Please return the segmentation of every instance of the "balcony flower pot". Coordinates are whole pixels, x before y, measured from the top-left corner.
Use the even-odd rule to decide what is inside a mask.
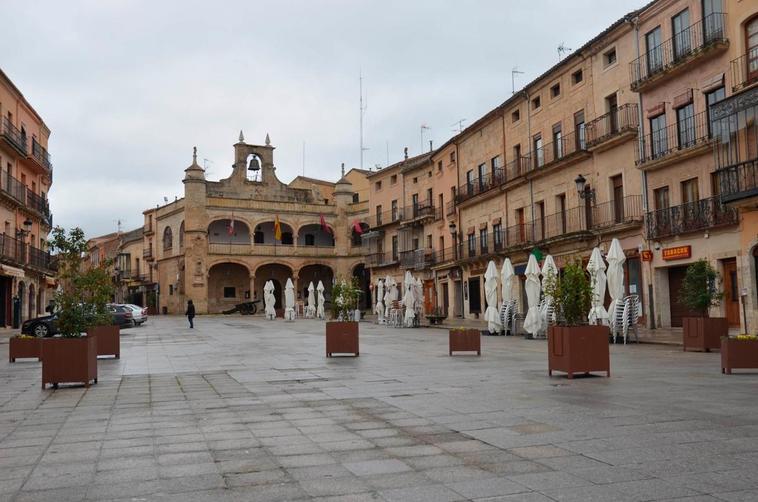
[[[758,337],[741,335],[735,338],[726,336],[721,338],[721,365],[722,373],[727,374],[731,374],[733,369],[758,369]]]
[[[719,349],[722,345],[721,341],[722,337],[728,336],[728,320],[724,318],[698,317],[687,317],[683,319],[683,351],[694,350],[708,352],[712,349]]]
[[[97,341],[97,356],[114,356],[114,358],[119,359],[120,357],[120,327],[113,325],[102,325],[98,326],[94,326],[87,329],[88,336],[94,337]]]
[[[19,358],[32,358],[40,360],[41,354],[41,345],[42,339],[40,338],[25,336],[15,336],[10,338],[9,347],[9,362],[14,362]]]
[[[334,354],[352,354],[359,357],[359,323],[354,321],[330,321],[326,323],[326,356],[330,357]]]
[[[42,386],[44,390],[49,383],[56,389],[60,383],[82,383],[88,388],[91,382],[97,383],[97,339],[93,336],[86,336],[74,338],[56,337],[41,340],[42,376]]]
[[[449,355],[452,356],[454,352],[476,352],[479,357],[481,354],[481,335],[479,330],[473,329],[449,329]]]
[[[586,325],[588,326],[549,326],[548,333],[549,374],[551,377],[553,371],[559,371],[567,373],[568,378],[572,379],[575,373],[605,372],[608,377],[610,376],[609,338],[609,328],[605,326]]]

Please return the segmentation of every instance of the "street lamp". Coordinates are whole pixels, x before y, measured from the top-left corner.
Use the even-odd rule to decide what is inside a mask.
[[[580,173],[575,180],[577,191],[581,199],[586,199],[590,200],[594,204],[595,202],[595,190],[586,185],[586,179]]]
[[[27,218],[23,223],[23,228],[21,229],[17,229],[16,231],[17,237],[21,237],[24,241],[26,237],[31,232],[33,223],[30,219]]]
[[[458,248],[456,240],[457,240],[457,227],[455,223],[456,222],[450,222],[449,225],[449,230],[453,239],[454,256],[456,260],[457,258],[457,248]]]

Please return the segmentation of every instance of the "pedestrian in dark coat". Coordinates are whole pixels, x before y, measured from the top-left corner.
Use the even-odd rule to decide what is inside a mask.
[[[186,314],[187,317],[190,325],[190,328],[194,328],[193,324],[193,320],[195,316],[195,308],[193,303],[192,300],[188,300]]]

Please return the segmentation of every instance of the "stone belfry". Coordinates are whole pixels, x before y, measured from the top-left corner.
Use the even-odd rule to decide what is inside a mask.
[[[185,294],[187,299],[192,299],[198,311],[203,312],[207,311],[207,266],[206,262],[207,236],[207,219],[206,200],[207,196],[205,172],[197,163],[197,148],[193,147],[193,162],[185,171],[185,176],[183,180],[185,195],[184,233],[185,267],[184,274]]]
[[[260,168],[260,176],[257,181],[265,186],[282,185],[275,175],[275,168],[273,160],[273,154],[274,148],[267,133],[264,145],[254,145],[245,143],[244,136],[240,130],[239,141],[234,145],[235,155],[235,161],[233,165],[233,170],[232,179],[242,181],[247,179],[247,173],[248,169],[254,170]]]

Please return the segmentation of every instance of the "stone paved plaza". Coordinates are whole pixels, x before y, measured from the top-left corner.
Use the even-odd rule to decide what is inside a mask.
[[[195,501],[253,500],[428,501],[482,500],[501,501],[758,501],[758,374],[720,375],[718,353],[683,353],[679,347],[648,345],[612,346],[612,377],[548,378],[545,342],[501,337],[483,337],[483,356],[447,356],[447,332],[439,329],[390,329],[362,322],[360,358],[324,358],[323,323],[315,321],[289,323],[246,317],[200,317],[194,330],[187,329],[183,318],[163,317],[122,333],[122,359],[99,361],[99,383],[87,390],[81,387],[41,391],[39,362],[7,363],[7,335],[0,340],[0,499],[19,501],[122,500]]]

